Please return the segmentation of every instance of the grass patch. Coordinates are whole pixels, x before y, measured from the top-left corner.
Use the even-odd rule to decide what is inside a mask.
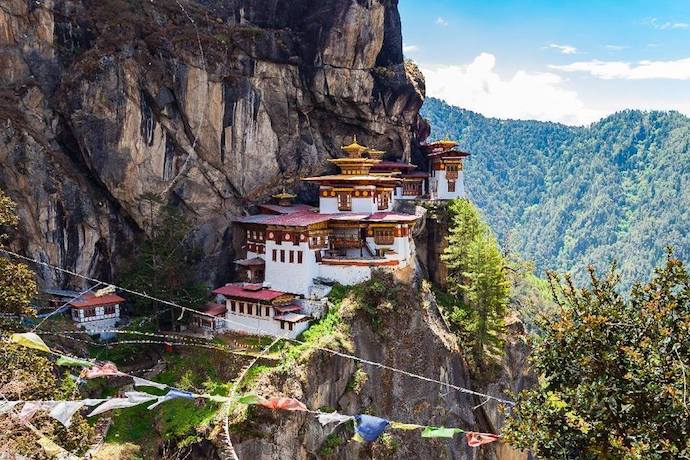
[[[344,443],[344,441],[338,434],[332,433],[326,437],[324,441],[319,449],[319,454],[323,456],[328,456],[333,455],[338,447]]]

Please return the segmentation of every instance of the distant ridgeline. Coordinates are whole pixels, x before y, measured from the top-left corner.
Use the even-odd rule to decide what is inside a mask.
[[[676,112],[654,112],[626,111],[614,114],[588,127],[573,127],[547,122],[492,119],[449,105],[437,99],[428,98],[420,112],[432,125],[432,139],[447,135],[460,141],[460,147],[474,153],[467,165],[466,191],[483,211],[503,244],[536,262],[539,270],[554,269],[573,272],[577,281],[586,280],[586,266],[592,262],[598,269],[605,268],[614,258],[618,261],[624,284],[646,279],[663,257],[666,245],[673,246],[678,256],[687,261],[690,257],[690,118]]]

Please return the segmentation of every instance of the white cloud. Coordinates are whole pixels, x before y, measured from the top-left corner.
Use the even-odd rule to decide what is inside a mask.
[[[402,51],[403,49],[403,53],[413,53],[419,50],[419,48],[417,45],[409,44],[411,45],[405,44],[403,44]]]
[[[690,58],[686,58],[672,61],[651,61],[647,60],[632,64],[628,62],[616,61],[604,61],[596,60],[577,62],[566,65],[549,65],[550,68],[566,72],[581,72],[588,73],[598,78],[607,80],[616,79],[635,80],[658,79],[690,80]]]
[[[577,48],[573,46],[569,45],[563,45],[554,43],[549,44],[547,48],[556,49],[562,54],[570,55],[573,54],[577,54],[578,52]]]
[[[612,51],[619,51],[630,48],[628,47],[630,46],[620,45],[609,44],[605,45],[605,48]]]
[[[451,104],[479,112],[486,115],[501,118],[531,119],[562,122],[568,124],[586,124],[599,119],[604,113],[586,108],[576,92],[563,87],[564,79],[556,73],[532,73],[522,70],[518,71],[510,78],[504,79],[495,71],[496,59],[494,55],[487,53],[481,53],[468,65],[420,65],[426,81],[427,95],[443,99]]]
[[[435,21],[437,25],[442,25],[440,26],[446,27],[450,24],[448,22],[445,18],[438,16],[440,17],[437,17],[436,21]]]
[[[683,22],[679,22],[665,21],[666,22],[659,21],[659,19],[655,17],[646,19],[646,24],[655,29],[660,30],[690,29],[690,23]]]

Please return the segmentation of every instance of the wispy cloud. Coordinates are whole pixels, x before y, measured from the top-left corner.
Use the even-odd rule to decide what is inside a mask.
[[[690,23],[684,22],[662,21],[655,17],[651,17],[653,18],[649,18],[644,22],[649,26],[658,30],[671,30],[686,29],[690,29]]]
[[[608,44],[604,46],[607,50],[614,51],[619,51],[630,48],[629,46],[622,45]]]
[[[668,61],[654,61],[646,60],[635,63],[616,61],[604,61],[596,60],[577,62],[566,65],[549,65],[551,69],[567,72],[584,72],[601,79],[610,80],[614,79],[633,80],[663,79],[682,80],[690,80],[690,58]]]
[[[581,100],[577,92],[564,87],[565,79],[553,72],[529,72],[521,69],[508,78],[504,78],[495,71],[496,59],[493,54],[482,52],[471,63],[464,65],[420,65],[425,76],[427,95],[443,99],[451,104],[477,111],[486,115],[502,118],[531,119],[560,122],[578,125],[586,124],[601,118],[602,112],[590,109]]]
[[[402,49],[404,53],[413,53],[417,51],[419,51],[419,46],[412,44],[403,44]]]
[[[551,43],[545,48],[556,49],[562,54],[570,55],[579,53],[576,47],[569,45]]]
[[[450,24],[449,23],[445,18],[439,16],[436,20],[436,24],[441,26],[446,27]]]

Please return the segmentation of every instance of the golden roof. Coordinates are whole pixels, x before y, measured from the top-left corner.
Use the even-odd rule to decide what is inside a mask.
[[[350,144],[340,148],[345,152],[351,157],[361,157],[362,153],[363,153],[369,150],[368,148],[357,143],[356,136],[353,136],[353,142]]]
[[[367,149],[366,152],[369,156],[371,158],[381,158],[385,153],[386,152],[382,150],[372,149]]]
[[[280,193],[272,195],[273,198],[280,199],[292,199],[296,197],[296,195],[291,193],[289,193],[284,190]]]
[[[457,146],[458,142],[451,140],[446,137],[445,139],[432,142],[430,145],[437,145],[443,147],[445,151],[446,150],[450,149]]]

